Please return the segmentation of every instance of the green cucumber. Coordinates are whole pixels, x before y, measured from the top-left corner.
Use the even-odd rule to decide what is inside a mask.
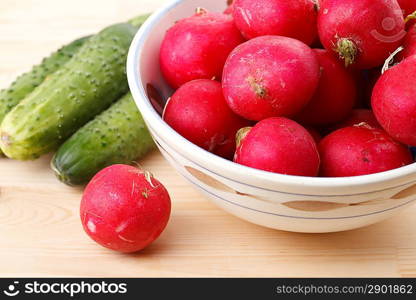
[[[0,147],[8,157],[21,160],[27,160],[34,159],[55,149],[78,129],[102,111],[109,107],[113,102],[128,91],[125,66],[128,50],[137,28],[127,23],[122,23],[108,27],[89,39],[74,56],[69,62],[52,75],[16,106],[6,116],[0,127]]]
[[[69,185],[78,185],[87,183],[97,172],[106,167],[113,164],[129,164],[135,159],[140,159],[152,149],[154,148],[154,143],[140,113],[137,108],[130,93],[129,93],[80,129],[65,142],[59,149],[51,161],[51,166],[59,180]]]
[[[131,19],[126,23],[128,23],[138,28],[142,26],[143,24],[148,18],[151,14],[144,14]]]
[[[0,91],[0,122],[3,120],[7,113],[46,79],[46,77],[55,72],[72,58],[73,56],[85,42],[90,37],[86,37],[76,40],[67,45],[64,46],[44,59],[40,64],[35,66],[28,72],[21,75],[7,88]]]

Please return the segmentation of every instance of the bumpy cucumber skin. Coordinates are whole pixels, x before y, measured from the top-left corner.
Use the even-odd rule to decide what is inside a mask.
[[[148,18],[151,14],[144,14],[131,19],[126,23],[128,23],[138,28],[142,26],[142,25]]]
[[[113,164],[130,164],[135,159],[140,159],[152,149],[154,148],[154,143],[140,113],[137,108],[130,93],[129,93],[99,115],[79,130],[62,145],[57,152],[51,162],[51,166],[59,180],[69,185],[81,185],[86,183],[99,171],[104,168]]]
[[[14,107],[37,87],[51,74],[55,72],[71,59],[89,37],[84,37],[74,41],[69,44],[64,46],[52,54],[48,57],[44,58],[40,64],[33,67],[30,71],[19,76],[8,88],[0,90],[0,122],[3,120],[7,113],[11,111],[13,107]]]
[[[55,149],[68,137],[99,113],[107,108],[116,100],[128,91],[125,66],[129,47],[137,28],[127,23],[122,23],[108,27],[87,41],[69,62],[52,75],[7,114],[0,127],[0,147],[7,156],[14,159],[23,160],[35,159]]]

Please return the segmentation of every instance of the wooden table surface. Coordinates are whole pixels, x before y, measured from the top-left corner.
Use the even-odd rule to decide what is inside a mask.
[[[331,234],[298,234],[271,230],[248,223],[230,215],[217,208],[201,196],[164,161],[160,154],[156,151],[143,160],[143,165],[165,184],[171,194],[173,205],[171,220],[166,230],[154,244],[142,252],[134,255],[124,255],[111,252],[96,245],[83,232],[78,215],[78,211],[82,190],[65,186],[56,180],[49,168],[50,155],[34,162],[18,162],[0,158],[0,276],[20,277],[25,276],[105,276],[114,277],[205,276],[270,277],[373,276],[382,277],[395,276],[416,277],[416,206],[385,222],[355,231]],[[0,0],[0,87],[6,86],[13,78],[59,46],[77,37],[95,32],[108,24],[124,20],[144,12],[153,10],[167,1],[159,0],[80,0],[64,1],[42,0]]]

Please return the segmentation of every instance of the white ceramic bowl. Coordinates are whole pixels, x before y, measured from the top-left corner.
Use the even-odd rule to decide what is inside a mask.
[[[289,231],[314,233],[321,232],[333,232],[354,229],[381,221],[406,208],[416,199],[416,164],[383,173],[356,177],[340,178],[312,178],[275,174],[254,169],[239,165],[216,156],[202,149],[183,138],[165,123],[160,116],[160,106],[150,86],[154,87],[160,94],[164,102],[173,93],[162,77],[159,66],[158,54],[160,45],[166,31],[177,20],[192,15],[197,7],[203,7],[212,11],[224,11],[226,0],[176,0],[154,13],[137,34],[130,49],[127,68],[130,87],[136,102],[154,139],[163,155],[181,175],[216,204],[230,213],[248,221],[267,227]]]

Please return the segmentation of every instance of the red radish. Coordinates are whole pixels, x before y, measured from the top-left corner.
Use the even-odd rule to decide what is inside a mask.
[[[160,64],[162,72],[166,80],[173,88],[177,88],[185,83],[195,79],[221,79],[222,71],[227,57],[232,50],[244,40],[237,28],[236,28],[232,17],[221,13],[210,13],[200,9],[194,16],[180,20],[172,27],[167,32],[162,43],[160,51]]]
[[[382,130],[373,128],[364,125],[362,126],[348,127],[340,129],[327,136],[320,142],[319,147],[321,158],[321,175],[325,177],[344,177],[364,175],[377,173],[401,167],[412,163],[413,159],[410,151],[407,147],[396,142]]]
[[[381,126],[395,139],[407,145],[416,146],[416,85],[414,81],[416,77],[416,56],[412,56],[386,71],[380,78],[374,88],[372,98],[372,105],[374,113]]]
[[[157,239],[167,225],[170,216],[171,206],[169,194],[163,185],[148,173],[128,165],[112,165],[97,173],[87,186],[82,197],[80,215],[85,232],[97,243],[105,247],[119,252],[130,253],[141,250]]]
[[[189,82],[180,87],[173,95],[166,106],[163,118],[169,125],[185,138],[208,151],[219,154],[227,158],[231,158],[235,150],[235,133],[241,128],[249,125],[249,122],[235,115],[227,105],[222,92],[221,83],[211,80],[201,79]]]
[[[327,50],[334,51],[341,60],[343,60],[346,66],[352,65],[357,68],[362,69],[368,69],[382,65],[389,55],[399,47],[405,35],[405,25],[402,12],[396,0],[327,0],[322,1],[318,16],[318,28],[321,41]]]
[[[403,43],[404,50],[400,52],[399,53],[397,57],[397,61],[400,61],[411,56],[416,55],[416,24],[409,28],[409,29]]]
[[[234,49],[226,61],[223,77],[223,89],[226,100],[233,111],[244,118],[257,121],[274,116],[291,116],[297,113],[309,102],[317,87],[319,80],[319,64],[315,54],[308,46],[301,42],[291,38],[276,36],[263,36],[248,41]]]
[[[364,123],[374,128],[381,128],[381,127],[376,118],[371,110],[367,109],[354,109],[346,120],[336,125],[334,129],[339,129],[352,126],[359,125],[363,123]]]
[[[321,78],[317,89],[312,99],[305,107],[296,118],[301,124],[322,125],[333,124],[346,118],[351,111],[356,101],[357,91],[355,79],[331,53],[326,50],[316,49],[315,52],[321,67]]]
[[[271,172],[291,175],[308,176],[316,176],[318,173],[320,161],[315,141],[305,128],[293,121],[282,117],[276,117],[263,120],[258,123],[252,128],[245,128],[240,130],[237,136],[238,141],[238,145],[234,160],[237,163],[250,167]]]
[[[289,1],[285,0],[235,0],[234,5],[233,14],[236,25],[247,39],[251,39],[257,37],[267,35],[273,35],[286,36],[300,40],[309,45],[313,43],[317,36],[317,31],[316,27],[318,6],[313,0],[293,0]]]

